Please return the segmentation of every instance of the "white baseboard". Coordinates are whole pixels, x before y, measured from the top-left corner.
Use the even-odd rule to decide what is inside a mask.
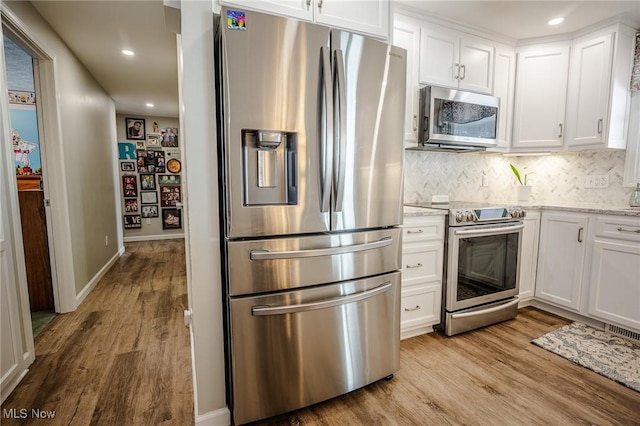
[[[569,320],[581,322],[599,330],[604,330],[604,322],[578,314],[550,304],[534,298],[531,302],[530,306],[532,306],[541,310],[555,314]]]
[[[222,408],[224,409],[220,409],[200,415],[196,415],[195,424],[199,426],[226,426],[230,425],[230,411],[226,408]]]
[[[121,247],[118,251],[98,272],[76,296],[76,308],[80,305],[97,284],[100,280],[113,265],[125,252],[125,248]]]
[[[158,235],[136,236],[125,236],[123,239],[124,242],[129,242],[150,241],[154,240],[177,239],[184,239],[186,234],[182,233],[183,234],[162,234]]]

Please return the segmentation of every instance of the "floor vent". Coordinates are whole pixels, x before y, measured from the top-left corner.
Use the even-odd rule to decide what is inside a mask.
[[[605,331],[609,332],[615,335],[632,340],[636,342],[640,343],[640,333],[628,330],[624,328],[617,326],[609,324],[605,324]]]

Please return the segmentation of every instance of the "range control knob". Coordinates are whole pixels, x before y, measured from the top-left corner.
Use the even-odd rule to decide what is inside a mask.
[[[474,212],[469,211],[469,212],[466,213],[466,217],[467,221],[471,222],[476,220],[476,216]]]
[[[466,214],[465,216],[462,212],[458,212],[455,216],[456,218],[456,222],[462,222],[466,220]]]

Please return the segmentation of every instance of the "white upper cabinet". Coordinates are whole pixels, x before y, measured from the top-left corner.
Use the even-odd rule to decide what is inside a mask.
[[[557,150],[562,148],[564,143],[565,113],[570,46],[568,42],[545,45],[530,46],[519,49],[517,56],[517,75],[514,118],[514,128],[512,146],[515,150],[534,151]]]
[[[417,140],[419,88],[418,72],[420,52],[420,37],[421,31],[420,22],[408,17],[400,15],[394,15],[393,41],[393,45],[403,48],[407,51],[406,101],[405,108],[404,135],[405,147],[415,147]]]
[[[498,120],[498,144],[495,149],[499,151],[506,151],[510,148],[513,123],[513,115],[515,88],[516,70],[516,56],[514,50],[502,49],[497,49],[495,57],[494,77],[493,88],[494,88],[493,95],[500,98],[500,106]]]
[[[575,39],[572,48],[566,116],[567,130],[566,140],[568,149],[590,149],[611,148],[624,149],[626,146],[630,96],[629,85],[633,52],[633,30],[623,25],[616,25]]]
[[[432,24],[425,24],[422,28],[422,41],[419,72],[420,83],[457,88],[485,93],[492,93],[494,52],[494,47],[486,40]]]
[[[286,16],[311,22],[315,22],[356,32],[363,33],[387,39],[389,35],[389,16],[390,5],[389,0],[350,0],[346,1],[340,0],[221,0],[221,4],[229,6],[238,6],[273,14]]]

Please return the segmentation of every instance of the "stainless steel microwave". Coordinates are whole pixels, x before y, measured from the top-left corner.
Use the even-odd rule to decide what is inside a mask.
[[[497,146],[498,121],[500,98],[488,95],[453,89],[435,86],[425,86],[420,89],[420,95],[418,135],[418,149],[471,151],[483,150]]]

